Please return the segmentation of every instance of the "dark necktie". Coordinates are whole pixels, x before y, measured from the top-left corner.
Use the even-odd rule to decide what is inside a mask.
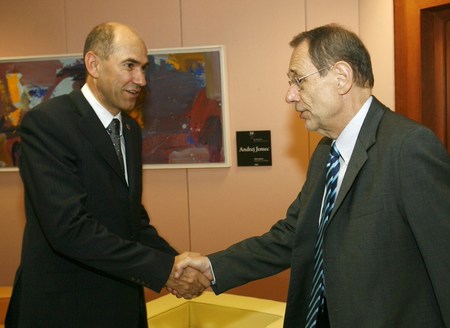
[[[314,266],[311,296],[311,298],[308,309],[308,313],[305,328],[312,328],[316,327],[318,312],[324,310],[324,289],[323,252],[323,241],[324,229],[329,219],[331,213],[333,209],[337,192],[337,185],[339,169],[340,168],[339,159],[340,155],[335,143],[333,141],[329,159],[327,164],[325,198],[323,204],[321,218],[319,226],[319,230],[315,247]]]
[[[115,118],[114,118],[107,128],[107,130],[111,138],[113,144],[123,172],[124,172],[124,161],[121,147],[120,134],[120,123],[119,119]]]

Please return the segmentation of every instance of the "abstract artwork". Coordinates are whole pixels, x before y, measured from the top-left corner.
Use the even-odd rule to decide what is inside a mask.
[[[148,52],[149,67],[146,74],[147,86],[143,89],[135,109],[129,113],[139,124],[142,128],[144,168],[178,168],[229,167],[229,153],[227,97],[224,50],[223,45],[209,47],[181,48],[154,50]],[[86,75],[81,55],[65,55],[59,56],[8,58],[0,58],[0,166],[3,170],[16,169],[19,152],[20,139],[18,132],[22,118],[37,105],[50,98],[81,88],[85,81]]]

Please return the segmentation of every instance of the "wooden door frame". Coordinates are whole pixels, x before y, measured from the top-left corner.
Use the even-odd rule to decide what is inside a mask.
[[[421,83],[422,79],[421,50],[421,10],[429,8],[449,4],[449,0],[394,0],[394,26],[395,66],[395,105],[396,111],[418,122],[423,123],[422,106],[422,92]]]
[[[449,73],[449,54],[448,52],[450,32],[449,28],[450,14],[450,4],[443,7],[439,7],[423,11],[421,16],[421,30],[422,34],[421,38],[422,74],[421,83],[422,103],[422,123],[426,126],[432,129],[450,150],[450,142],[448,129],[450,116],[448,112],[448,108],[449,102],[448,98],[450,94],[448,89]]]

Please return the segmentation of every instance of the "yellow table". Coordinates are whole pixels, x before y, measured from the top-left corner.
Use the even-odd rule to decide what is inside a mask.
[[[12,292],[12,287],[6,286],[0,286],[0,327],[3,327],[7,309]]]
[[[191,300],[179,299],[172,295],[166,295],[147,303],[147,310],[149,327],[156,328],[240,328],[244,327],[261,328],[282,328],[283,324],[283,320],[286,304],[282,302],[228,294],[216,295],[211,292],[204,292],[201,296]]]

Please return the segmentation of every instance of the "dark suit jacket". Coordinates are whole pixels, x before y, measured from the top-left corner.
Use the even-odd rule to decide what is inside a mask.
[[[110,138],[97,116],[80,91],[52,99],[32,110],[25,116],[21,125],[22,144],[20,162],[20,171],[25,190],[26,223],[23,241],[21,264],[18,270],[8,315],[7,327],[90,327],[147,327],[142,285],[157,291],[164,286],[170,274],[176,252],[157,232],[149,223],[149,217],[141,203],[142,183],[141,146],[141,130],[135,121],[123,113],[123,132],[125,140],[129,185],[125,181]]]
[[[359,135],[324,236],[324,267],[327,301],[331,327],[427,328],[450,327],[450,161],[448,153],[431,131],[390,111],[374,98]],[[284,327],[304,327],[312,284],[314,246],[317,236],[319,216],[325,181],[325,168],[332,140],[325,138],[319,144],[311,159],[305,183],[300,193],[288,210],[286,218],[276,223],[269,232],[259,237],[251,238],[210,256],[217,281],[214,291],[219,293],[253,280],[272,275],[291,266],[291,274]]]

